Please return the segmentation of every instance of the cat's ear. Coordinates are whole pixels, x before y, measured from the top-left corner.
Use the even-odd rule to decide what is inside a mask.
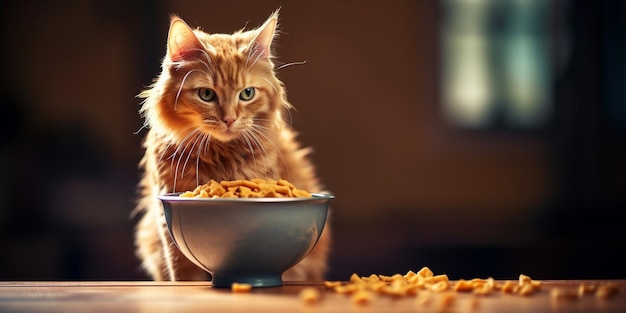
[[[256,53],[260,53],[260,58],[271,59],[271,46],[276,32],[278,21],[278,11],[276,11],[267,19],[263,25],[259,27],[255,36],[253,40],[250,45],[250,49],[254,49]]]
[[[188,24],[176,16],[172,16],[169,30],[168,39],[167,54],[171,61],[176,62],[190,58],[199,53],[203,50],[203,45],[197,38]]]

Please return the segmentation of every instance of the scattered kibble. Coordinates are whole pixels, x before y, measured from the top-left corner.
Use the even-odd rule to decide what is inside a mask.
[[[579,298],[579,294],[577,290],[573,288],[555,288],[550,291],[550,297],[554,300],[576,300]]]
[[[371,292],[362,289],[355,292],[354,293],[351,297],[352,302],[359,305],[363,305],[368,304],[371,300],[373,296],[372,296]]]
[[[234,292],[249,292],[252,288],[253,287],[249,284],[245,283],[233,283],[231,286],[231,290]]]
[[[424,267],[416,272],[410,270],[405,274],[395,274],[391,275],[375,274],[364,276],[353,273],[347,282],[337,281],[325,281],[324,286],[329,291],[349,296],[352,302],[357,305],[367,305],[378,297],[405,298],[413,297],[420,306],[427,306],[432,300],[434,295],[440,309],[446,311],[454,305],[457,293],[470,293],[474,295],[467,303],[469,309],[474,309],[478,307],[478,298],[490,295],[498,291],[504,294],[516,295],[522,297],[531,296],[542,290],[542,282],[531,278],[524,274],[520,274],[518,280],[507,280],[501,283],[492,278],[475,278],[470,280],[462,279],[452,283],[446,274],[435,275],[428,267]],[[602,284],[582,284],[575,288],[550,288],[550,296],[554,301],[569,300],[575,300],[587,295],[594,295],[598,299],[608,299],[616,295],[620,291],[616,283],[604,283]],[[305,288],[300,293],[301,300],[308,304],[316,303],[320,300],[319,290]]]
[[[497,282],[492,278],[483,279],[477,278],[470,280],[459,279],[455,284],[451,282],[446,274],[435,275],[428,267],[424,267],[417,272],[409,271],[405,274],[395,274],[390,276],[379,274],[380,275],[372,274],[368,276],[360,276],[354,272],[350,277],[348,283],[344,283],[337,281],[325,281],[325,287],[337,293],[344,294],[352,294],[358,291],[365,290],[377,294],[397,297],[412,296],[418,294],[420,290],[436,293],[452,290],[458,292],[472,292],[476,295],[482,296],[491,294],[497,290],[502,290],[503,293],[518,294],[522,296],[528,296],[541,289],[541,282],[533,280],[527,275],[521,274],[518,282],[510,281],[506,281],[503,285]]]
[[[582,296],[594,293],[596,291],[597,287],[597,285],[591,284],[586,284],[582,283],[584,284],[580,284],[578,288],[578,292],[579,296]]]
[[[604,284],[601,284],[597,289],[596,294],[596,298],[601,299],[607,299],[615,295],[619,292],[619,289],[617,285],[613,283],[608,283]]]
[[[318,289],[312,287],[308,287],[303,289],[299,292],[299,298],[305,303],[309,305],[313,305],[318,303],[320,299],[320,293]]]

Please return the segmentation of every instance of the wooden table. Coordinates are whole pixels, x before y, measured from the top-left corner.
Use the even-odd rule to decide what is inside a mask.
[[[595,284],[604,283],[608,281],[543,281],[542,290],[528,297],[505,294],[499,292],[486,296],[476,296],[470,293],[454,292],[453,302],[448,305],[442,305],[442,293],[428,293],[428,302],[418,296],[395,298],[387,296],[376,296],[369,303],[362,305],[353,303],[350,297],[327,290],[322,283],[286,283],[283,287],[269,288],[257,288],[247,293],[234,293],[227,289],[217,289],[205,282],[0,282],[0,312],[114,312],[118,313],[127,312],[286,312],[548,312],[626,312],[626,280],[614,280],[620,291],[611,298],[600,300],[591,295],[587,295],[574,300],[556,300],[550,297],[550,290],[557,288],[577,288],[580,283]],[[321,300],[315,305],[307,304],[298,298],[299,291],[307,287],[317,288],[321,293]]]

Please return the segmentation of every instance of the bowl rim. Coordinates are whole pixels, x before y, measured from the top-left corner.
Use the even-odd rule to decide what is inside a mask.
[[[158,196],[158,199],[163,201],[180,202],[218,202],[222,203],[229,202],[233,203],[240,202],[263,202],[261,203],[270,202],[302,202],[334,199],[335,195],[328,193],[311,193],[312,197],[310,198],[289,197],[281,198],[275,197],[253,198],[213,198],[179,197],[184,192],[177,192],[173,193],[167,193]]]

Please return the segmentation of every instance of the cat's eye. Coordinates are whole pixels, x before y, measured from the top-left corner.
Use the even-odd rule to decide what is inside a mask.
[[[215,100],[216,96],[216,94],[214,90],[209,88],[199,88],[198,91],[198,95],[200,99],[206,102],[210,102]]]
[[[255,88],[251,87],[246,88],[240,92],[239,97],[240,99],[244,101],[248,101],[252,99],[255,95]]]

